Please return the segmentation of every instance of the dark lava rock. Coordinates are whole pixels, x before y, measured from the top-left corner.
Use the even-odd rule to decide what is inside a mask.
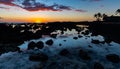
[[[17,48],[16,46],[15,51],[18,51],[19,53],[22,52],[18,46]]]
[[[28,51],[30,49],[34,49],[36,45],[35,42],[33,42],[33,41],[29,43],[28,46]]]
[[[90,48],[92,48],[92,46],[90,45],[87,46]]]
[[[89,34],[89,30],[84,31],[86,32],[82,32],[82,34],[87,35]]]
[[[64,50],[61,50],[59,54],[62,56],[65,56],[69,54],[70,52],[66,49],[62,49]]]
[[[57,37],[57,34],[51,34],[50,37],[55,38]]]
[[[44,53],[40,53],[40,54],[31,55],[29,56],[29,60],[34,61],[42,61],[43,62],[48,60],[48,56],[45,54]]]
[[[103,44],[105,44],[105,41],[100,42]]]
[[[108,54],[107,56],[106,54],[106,59],[110,61],[110,62],[117,63],[120,61],[120,57],[118,55],[114,54]]]
[[[84,60],[90,60],[91,58],[88,54],[88,53],[83,50],[80,50],[79,53],[80,58]]]
[[[59,44],[59,46],[62,46],[62,44]]]
[[[40,42],[37,42],[36,46],[38,49],[42,49],[44,47],[44,43],[42,41],[38,41]]]
[[[52,45],[53,44],[53,40],[51,39],[47,41],[46,42],[47,45]]]
[[[79,39],[80,38],[84,36],[78,35]]]
[[[63,40],[65,42],[68,40]]]
[[[77,37],[73,37],[73,39],[77,40],[79,38]]]
[[[108,43],[108,44],[112,42],[112,40],[108,38],[105,38],[105,42]]]
[[[3,52],[4,54],[6,50],[4,48],[0,47],[0,56]]]
[[[104,69],[103,65],[97,62],[94,63],[94,68],[92,69]]]
[[[101,43],[100,42],[99,40],[92,40],[92,43],[97,44]]]

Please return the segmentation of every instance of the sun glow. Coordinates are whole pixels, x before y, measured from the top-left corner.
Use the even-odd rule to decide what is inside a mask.
[[[34,23],[42,23],[42,21],[38,19],[34,21],[36,22]]]

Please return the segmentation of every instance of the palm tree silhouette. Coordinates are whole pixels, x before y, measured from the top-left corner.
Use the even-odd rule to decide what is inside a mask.
[[[116,15],[119,14],[120,16],[120,9],[117,9],[116,11]]]
[[[95,17],[97,21],[101,21],[102,15],[101,13],[96,13],[98,14],[94,14],[94,18]]]
[[[106,19],[106,17],[108,17],[108,15],[106,15],[104,12],[102,16],[104,22]]]

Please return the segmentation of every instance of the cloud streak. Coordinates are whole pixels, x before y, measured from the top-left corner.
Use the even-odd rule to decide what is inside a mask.
[[[28,11],[64,11],[65,10],[70,11],[83,12],[85,11],[81,9],[76,9],[70,6],[60,5],[58,4],[48,5],[38,2],[35,1],[37,0],[23,0],[21,3],[20,0],[0,0],[0,4],[2,4],[12,6],[16,6],[24,9]],[[16,2],[18,3],[15,3]]]

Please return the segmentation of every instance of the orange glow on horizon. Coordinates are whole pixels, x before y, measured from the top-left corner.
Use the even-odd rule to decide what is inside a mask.
[[[46,22],[46,20],[42,18],[32,18],[28,19],[28,22],[35,23],[42,23]]]
[[[42,21],[40,20],[35,20],[35,23],[42,23]]]

